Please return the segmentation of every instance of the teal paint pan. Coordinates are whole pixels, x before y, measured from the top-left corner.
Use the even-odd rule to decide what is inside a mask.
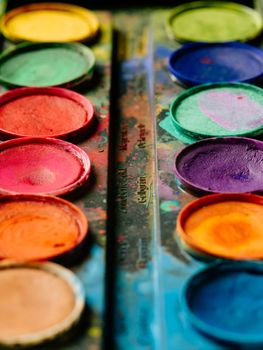
[[[51,86],[62,87],[73,87],[91,78],[92,76],[95,64],[95,58],[93,52],[87,47],[78,43],[52,43],[30,44],[26,43],[16,46],[15,49],[5,51],[0,57],[0,83],[13,87],[47,87]]]
[[[171,119],[177,131],[189,136],[194,139],[197,140],[209,137],[240,136],[248,136],[253,137],[263,133],[263,89],[252,85],[240,83],[219,83],[217,84],[205,84],[189,89],[177,97],[171,105],[170,110]]]

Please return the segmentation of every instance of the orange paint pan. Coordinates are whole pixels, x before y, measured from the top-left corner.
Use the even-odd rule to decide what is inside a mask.
[[[84,214],[79,208],[67,201],[56,197],[36,195],[25,195],[20,194],[0,197],[0,259],[11,259],[19,261],[35,261],[48,260],[56,258],[64,258],[70,256],[76,248],[81,247],[87,234],[88,228],[88,223]]]
[[[259,260],[263,259],[263,231],[262,227],[263,215],[263,197],[252,194],[217,194],[203,197],[185,206],[179,214],[177,221],[177,232],[181,241],[188,251],[192,250],[208,256],[238,260]]]

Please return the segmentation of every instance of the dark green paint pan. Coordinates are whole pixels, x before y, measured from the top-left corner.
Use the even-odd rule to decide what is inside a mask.
[[[6,84],[10,87],[47,87],[51,86],[62,87],[72,87],[90,79],[93,73],[95,62],[95,58],[93,52],[88,48],[82,44],[76,43],[52,43],[30,44],[26,43],[16,46],[15,49],[5,51],[0,57],[0,83]]]

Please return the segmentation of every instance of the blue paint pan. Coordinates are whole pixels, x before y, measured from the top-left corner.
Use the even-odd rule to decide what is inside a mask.
[[[172,74],[179,80],[185,84],[191,86],[206,83],[229,82],[245,82],[255,84],[259,83],[263,78],[263,50],[247,44],[232,42],[230,43],[216,43],[212,44],[206,43],[199,43],[187,44],[172,53],[169,60],[169,68]]]
[[[224,262],[226,263],[216,264],[200,271],[188,280],[184,288],[182,302],[184,311],[192,325],[206,335],[219,341],[233,344],[249,346],[257,346],[263,344],[263,267],[260,263],[236,262],[238,263]]]

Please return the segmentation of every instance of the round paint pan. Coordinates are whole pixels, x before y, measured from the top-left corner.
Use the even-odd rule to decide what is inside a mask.
[[[0,212],[1,216],[0,223],[0,259],[11,259],[19,261],[38,261],[55,259],[66,260],[67,256],[72,256],[74,251],[82,245],[87,235],[88,225],[87,220],[83,212],[77,207],[69,202],[56,197],[35,195],[21,195],[0,196]]]
[[[0,194],[10,194],[31,193],[35,194],[64,195],[70,193],[84,184],[88,179],[91,169],[91,164],[88,155],[80,148],[70,143],[61,140],[48,138],[44,139],[40,138],[20,138],[0,143]]]
[[[262,20],[260,14],[251,8],[238,4],[229,2],[209,1],[196,1],[176,7],[167,17],[166,26],[168,36],[173,39],[184,42],[220,42],[243,41],[248,41],[256,38],[260,33],[262,29]]]
[[[80,319],[85,307],[85,293],[82,285],[80,281],[71,271],[53,263],[33,263],[1,262],[0,268],[0,345],[7,347],[26,347],[38,345],[53,340],[65,333],[69,333],[72,328],[76,326]]]
[[[53,43],[29,44],[25,43],[17,46],[14,49],[5,51],[0,57],[0,83],[13,87],[47,87],[51,86],[68,87],[73,87],[84,82],[92,77],[95,64],[95,58],[93,52],[87,47],[78,43]]]
[[[215,136],[219,137],[228,136],[256,136],[262,134],[263,130],[263,89],[249,84],[239,83],[219,83],[217,84],[204,84],[187,90],[178,96],[173,102],[170,107],[170,114],[176,129],[196,139],[200,139]]]
[[[66,89],[56,88],[22,88],[9,91],[0,96],[0,133],[5,137],[11,138],[28,136],[33,137],[50,137],[66,139],[76,137],[85,134],[91,126],[94,115],[94,109],[90,101],[83,96],[75,92]]]
[[[234,193],[257,192],[263,192],[263,142],[247,138],[237,137],[227,137],[225,138],[213,138],[200,141],[186,147],[178,153],[175,159],[175,173],[181,184],[191,191],[198,194],[215,193]]]
[[[185,314],[193,326],[204,334],[217,340],[233,344],[247,346],[262,346],[263,342],[262,327],[263,329],[263,303],[262,299],[263,287],[263,268],[261,264],[243,262],[238,263],[223,263],[213,265],[194,274],[187,282],[183,290],[182,297],[182,306]]]
[[[1,23],[1,29],[4,36],[8,39],[15,42],[25,41],[32,42],[84,42],[94,38],[99,29],[99,22],[96,15],[92,12],[84,8],[78,6],[60,3],[45,3],[31,4],[17,8],[8,12],[7,14],[3,16]]]
[[[169,68],[172,74],[179,80],[185,84],[190,86],[208,83],[233,82],[259,83],[263,77],[263,51],[253,46],[236,42],[229,43],[198,43],[186,44],[182,47],[172,53],[169,59]]]
[[[192,202],[184,207],[179,214],[177,221],[177,232],[179,237],[187,246],[196,251],[209,256],[237,260],[263,260],[263,234],[261,224],[263,217],[263,197],[252,194],[216,194],[203,197]]]

